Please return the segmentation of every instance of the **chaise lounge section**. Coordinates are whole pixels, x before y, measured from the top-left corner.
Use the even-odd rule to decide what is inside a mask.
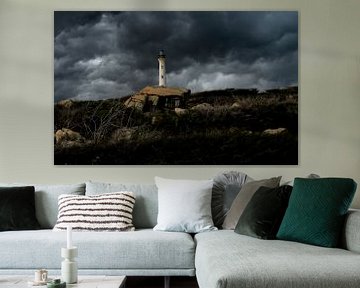
[[[288,288],[300,288],[307,287],[318,288],[322,287],[333,288],[348,288],[359,287],[360,277],[359,271],[360,267],[360,211],[352,211],[348,213],[344,234],[344,242],[349,250],[338,248],[328,248],[288,241],[274,240],[264,240],[237,234],[229,230],[225,230],[199,234],[195,235],[196,248],[195,263],[197,280],[200,288],[261,288],[265,287]]]

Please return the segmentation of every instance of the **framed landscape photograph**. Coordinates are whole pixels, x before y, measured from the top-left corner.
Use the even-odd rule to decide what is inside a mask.
[[[149,11],[54,11],[54,165],[298,165],[298,11]]]

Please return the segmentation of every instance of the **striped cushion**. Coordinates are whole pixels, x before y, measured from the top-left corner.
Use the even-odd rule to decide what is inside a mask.
[[[57,223],[54,228],[55,231],[65,230],[70,225],[74,231],[133,231],[134,227],[132,221],[132,213],[135,202],[135,197],[133,192],[124,191],[124,192],[107,193],[99,195],[86,196],[70,195],[64,194],[59,196],[58,201],[59,210]]]

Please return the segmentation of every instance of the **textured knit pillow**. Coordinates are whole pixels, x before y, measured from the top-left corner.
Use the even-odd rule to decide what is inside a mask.
[[[211,202],[212,214],[213,219],[215,227],[221,228],[224,221],[225,217],[229,210],[233,202],[240,190],[243,185],[253,179],[244,173],[236,171],[226,171],[219,174],[215,176],[214,181],[212,192],[212,204]]]
[[[19,230],[26,230],[39,229],[40,227],[35,214],[35,200],[34,193],[35,190],[33,186],[28,186],[24,187],[0,187],[0,231]]]
[[[110,193],[120,191],[129,191],[133,192],[136,199],[133,212],[133,223],[136,229],[151,228],[155,226],[157,222],[158,206],[158,192],[155,183],[151,184],[116,183],[91,182],[86,182],[86,195],[98,195],[106,193]]]
[[[243,185],[240,191],[233,202],[230,209],[225,217],[223,225],[223,229],[234,230],[241,215],[252,197],[258,189],[262,186],[272,188],[278,187],[281,177],[275,177],[273,178],[254,181],[249,182]]]
[[[285,185],[280,187],[274,188],[260,187],[253,196],[242,214],[236,226],[235,231],[236,233],[262,239],[275,239],[277,233],[288,205],[289,198],[293,187]]]
[[[344,178],[327,178],[311,179],[295,178],[293,190],[289,201],[289,205],[287,209],[279,230],[277,234],[277,238],[283,240],[295,241],[319,246],[330,247],[337,247],[339,241],[344,220],[353,198],[356,190],[356,184],[352,179]]]
[[[58,219],[54,229],[55,231],[64,230],[70,225],[74,231],[133,231],[134,227],[132,221],[132,213],[135,201],[135,198],[132,192],[123,191],[123,192],[109,193],[91,196],[85,196],[63,195],[59,196],[59,210]]]
[[[158,177],[155,177],[155,181],[158,188],[158,198],[159,208],[157,220],[157,224],[154,228],[154,230],[183,232],[194,233],[217,230],[213,223],[211,215],[211,203],[213,180],[188,180],[166,179]]]

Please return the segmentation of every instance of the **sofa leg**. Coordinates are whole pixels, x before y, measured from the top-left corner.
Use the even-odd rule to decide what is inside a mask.
[[[164,288],[170,288],[170,276],[164,276]]]

